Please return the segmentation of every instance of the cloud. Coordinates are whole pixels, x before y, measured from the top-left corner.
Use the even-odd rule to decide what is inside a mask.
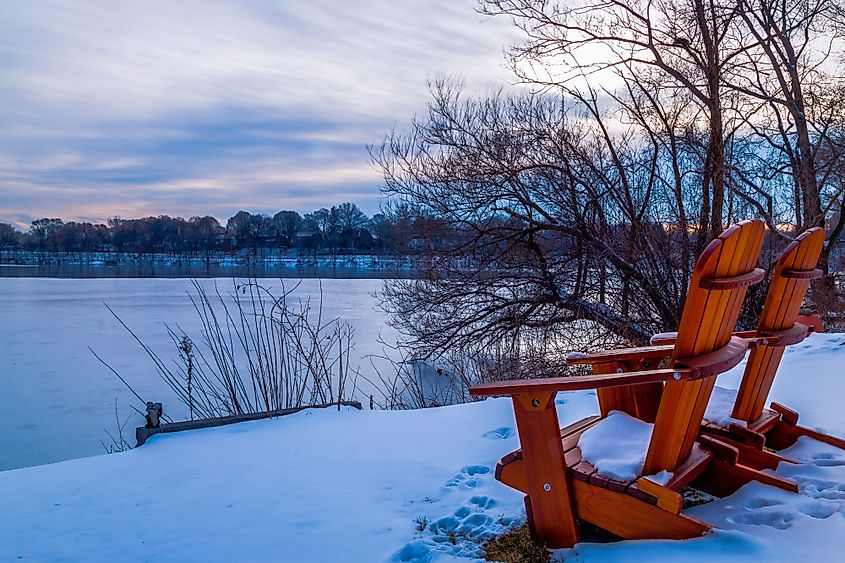
[[[471,88],[504,85],[510,76],[501,64],[501,50],[515,38],[509,21],[482,18],[474,10],[475,0],[244,1],[153,0],[122,2],[83,0],[72,2],[31,1],[4,2],[0,13],[0,220],[19,220],[26,216],[97,217],[146,213],[195,214],[226,214],[242,208],[268,211],[284,207],[308,208],[356,199],[372,212],[377,208],[379,176],[369,167],[365,144],[376,141],[395,124],[403,125],[425,106],[427,78],[441,74],[460,74]]]

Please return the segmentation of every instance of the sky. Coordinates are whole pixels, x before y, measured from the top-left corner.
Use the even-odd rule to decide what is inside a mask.
[[[365,145],[379,142],[394,126],[401,129],[426,108],[428,80],[441,76],[460,77],[470,90],[484,91],[505,86],[513,79],[504,62],[502,51],[519,37],[507,19],[484,17],[475,11],[476,0],[310,0],[305,2],[292,0],[80,0],[57,2],[42,0],[4,0],[0,5],[0,220],[24,227],[33,219],[46,216],[100,222],[110,216],[133,217],[163,214],[186,217],[209,214],[224,220],[239,210],[271,213],[285,208],[305,212],[345,201],[354,201],[368,214],[378,212],[381,178],[370,162]]]

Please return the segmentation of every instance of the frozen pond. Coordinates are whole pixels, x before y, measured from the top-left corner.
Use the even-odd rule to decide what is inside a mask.
[[[151,360],[104,306],[105,302],[150,346],[165,360],[178,356],[163,324],[182,327],[189,335],[198,336],[200,323],[187,294],[193,290],[189,279],[84,279],[4,278],[0,280],[0,395],[4,399],[0,413],[0,471],[104,453],[100,440],[109,441],[104,430],[116,431],[114,408],[117,399],[121,420],[133,413],[130,405],[138,405],[137,399],[87,349],[91,347],[134,386],[145,400],[161,401],[171,414],[183,415],[170,390],[157,376]],[[374,279],[304,279],[292,297],[319,297],[322,284],[323,317],[337,317],[355,326],[353,361],[359,361],[362,371],[371,369],[366,356],[380,353],[379,335],[389,340],[394,334],[377,309],[372,295],[382,282]],[[232,292],[232,279],[204,279],[199,282],[209,289],[217,282],[223,294]],[[141,415],[133,414],[127,428],[134,445],[134,427],[143,424]],[[282,282],[269,278],[260,283],[278,290]],[[298,280],[285,280],[286,287],[294,287]]]

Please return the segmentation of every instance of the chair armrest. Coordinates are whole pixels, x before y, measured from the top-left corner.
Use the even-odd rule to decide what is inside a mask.
[[[674,368],[572,377],[566,377],[514,380],[485,383],[471,387],[469,391],[472,396],[508,395],[608,388],[621,386],[670,381],[691,380],[714,376],[735,366],[741,361],[749,347],[749,341],[738,337],[732,337],[726,345],[716,350],[691,358],[677,360],[680,365]]]
[[[605,388],[647,383],[697,379],[701,372],[699,367],[685,368],[665,369],[570,377],[515,380],[485,383],[471,387],[469,391],[472,396],[511,395],[531,393],[568,391]]]
[[[788,279],[811,280],[819,279],[823,277],[823,271],[819,269],[807,270],[783,269],[780,273],[781,276]]]
[[[812,332],[819,333],[823,333],[825,332],[823,324],[821,319],[819,315],[797,315],[796,322],[809,326]]]
[[[802,342],[813,330],[812,327],[796,322],[792,327],[778,331],[761,331],[757,338],[758,343],[770,346],[786,346]]]
[[[628,348],[597,352],[593,353],[572,353],[567,356],[566,360],[569,365],[595,364],[617,362],[626,362],[635,361],[653,358],[662,358],[670,356],[674,348],[673,344],[663,346],[655,346]]]
[[[739,331],[732,333],[732,337],[737,337],[748,342],[749,346],[753,348],[760,345],[775,346],[785,346],[795,344],[804,340],[809,333],[813,332],[813,327],[797,322],[791,328],[775,331],[753,330],[745,331]],[[670,335],[673,333],[663,333],[652,337],[651,341],[663,344],[667,339],[665,335]]]
[[[745,339],[751,339],[756,338],[759,334],[757,330],[747,330],[745,331],[736,331],[732,333],[732,337],[733,336]]]
[[[674,345],[677,338],[677,332],[665,332],[653,335],[650,340],[650,344],[653,346]],[[750,330],[748,331],[737,331],[732,333],[732,336],[736,336],[740,338],[751,339],[758,337],[758,332],[755,330]]]

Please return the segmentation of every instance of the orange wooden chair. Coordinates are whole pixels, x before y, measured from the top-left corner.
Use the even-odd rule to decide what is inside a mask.
[[[697,440],[700,424],[717,375],[740,363],[750,343],[732,334],[748,286],[762,280],[765,272],[755,268],[763,241],[764,225],[758,220],[733,225],[707,247],[696,264],[676,340],[673,345],[612,351],[574,357],[571,362],[593,365],[593,376],[506,381],[478,385],[469,390],[474,396],[511,395],[521,447],[502,458],[495,473],[498,480],[526,494],[526,510],[532,534],[550,548],[572,546],[579,540],[575,520],[582,519],[627,539],[662,538],[683,539],[701,535],[709,529],[708,525],[681,513],[683,501],[679,491],[695,480],[705,492],[727,494],[752,479],[797,492],[796,484],[739,464],[737,450],[716,438],[705,436]],[[578,440],[614,417],[625,417],[615,409],[635,416],[642,414],[654,421],[640,474],[628,479],[610,477],[582,458]],[[557,391],[597,389],[602,416],[590,417],[559,431],[555,403]],[[658,360],[670,354],[669,368],[639,370],[649,358]],[[654,398],[659,395],[656,409],[651,406]]]
[[[733,335],[752,340],[753,347],[738,392],[715,389],[727,397],[732,407],[730,413],[717,413],[710,409],[710,419],[704,419],[701,432],[718,436],[738,449],[741,463],[758,468],[775,468],[780,461],[795,462],[772,451],[785,448],[793,444],[799,436],[808,436],[845,449],[845,440],[797,424],[799,414],[783,405],[773,402],[770,409],[764,408],[785,347],[802,341],[809,333],[820,329],[819,319],[798,315],[811,280],[822,275],[815,267],[824,242],[824,231],[819,228],[812,228],[802,234],[786,248],[777,262],[758,326],[755,331],[735,332]],[[673,333],[652,337],[652,345],[670,345],[674,339]]]
[[[733,399],[731,391],[717,389],[725,398],[721,402],[733,406],[730,412],[718,412],[718,408],[709,408],[702,429],[703,433],[715,435],[739,449],[741,462],[759,468],[776,468],[779,461],[792,461],[765,448],[780,450],[793,444],[799,436],[807,436],[845,449],[845,440],[797,424],[798,413],[774,401],[769,410],[764,407],[786,346],[803,341],[810,332],[818,329],[818,320],[812,326],[798,321],[814,322],[812,318],[798,316],[811,280],[821,276],[821,272],[815,268],[824,242],[825,234],[822,228],[812,228],[803,233],[784,250],[775,267],[757,330],[734,333],[734,335],[753,340],[753,346],[738,390]],[[673,336],[662,337],[657,335],[651,339],[656,346],[672,343]]]

